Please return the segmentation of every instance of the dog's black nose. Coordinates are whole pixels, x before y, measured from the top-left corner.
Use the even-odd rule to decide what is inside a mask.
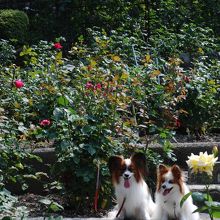
[[[166,185],[162,185],[162,188],[165,189],[166,187]]]
[[[124,176],[123,174],[124,178],[128,178],[129,176],[129,174],[124,174]]]

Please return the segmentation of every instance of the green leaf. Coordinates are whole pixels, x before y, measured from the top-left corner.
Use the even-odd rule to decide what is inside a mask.
[[[56,212],[64,210],[63,206],[62,206],[59,204],[55,202],[52,202],[49,207],[50,210],[54,212]]]
[[[205,203],[207,207],[211,207],[212,209],[219,210],[220,212],[220,203],[218,202],[209,201],[205,201]]]
[[[25,174],[27,175],[23,175],[23,177],[29,179],[33,179],[37,180],[37,177],[35,175],[31,174]]]
[[[28,185],[24,183],[23,185],[22,183],[22,190],[25,191],[28,187]]]
[[[181,200],[180,203],[180,207],[182,207],[184,203],[192,194],[192,192],[188,192],[190,193],[185,194]]]
[[[21,163],[18,163],[15,165],[17,168],[24,169],[24,167]]]
[[[49,178],[50,177],[46,174],[48,173],[40,172],[36,172],[35,175],[37,178],[37,179],[41,179],[43,177]]]
[[[209,207],[203,206],[201,207],[200,207],[197,209],[193,211],[193,213],[198,212],[203,212],[209,209],[207,208]]]
[[[64,114],[64,113],[63,109],[59,108],[55,108],[55,111],[54,109],[53,114],[56,120],[58,121],[63,118]]]
[[[85,145],[86,150],[88,151],[91,156],[95,154],[96,152],[95,146],[93,145]]]
[[[92,132],[96,130],[96,127],[95,126],[91,126],[87,125],[82,128],[82,132],[84,135],[88,135],[92,133]]]
[[[6,216],[1,219],[3,220],[12,220],[14,218],[7,216]]]
[[[214,201],[213,200],[210,194],[208,195],[209,194],[204,194],[205,201],[206,200],[210,202]]]
[[[32,159],[36,159],[37,161],[42,163],[43,162],[42,158],[38,156],[33,154],[29,154],[29,158]]]
[[[213,211],[212,214],[214,218],[220,218],[220,210],[216,211]]]
[[[69,102],[67,98],[65,96],[61,96],[57,99],[57,103],[62,106],[68,106]]]
[[[192,195],[193,201],[200,203],[201,203],[205,201],[205,197],[203,193],[199,192],[192,192]]]
[[[43,199],[39,200],[39,202],[45,205],[49,205],[53,202],[51,200],[44,198],[46,199]]]

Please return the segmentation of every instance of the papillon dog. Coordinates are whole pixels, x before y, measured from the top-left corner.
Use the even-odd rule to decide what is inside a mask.
[[[121,156],[114,156],[110,157],[108,164],[112,179],[112,182],[115,190],[117,205],[114,210],[109,213],[108,216],[110,218],[115,218],[118,212],[118,218],[122,219],[137,220],[151,220],[150,216],[153,214],[154,204],[147,184],[144,179],[147,175],[147,167],[145,155],[141,153],[135,153],[131,158],[125,159]],[[119,210],[121,210],[120,215]]]
[[[189,189],[186,184],[184,180],[184,176],[181,169],[176,165],[171,166],[173,167],[168,167],[164,165],[159,165],[157,172],[157,187],[155,195],[156,209],[152,217],[152,220],[167,220],[171,219],[180,220],[199,220],[199,216],[198,212],[193,213],[197,208],[193,203],[191,196],[187,198],[181,208],[180,203],[184,195],[189,194]]]

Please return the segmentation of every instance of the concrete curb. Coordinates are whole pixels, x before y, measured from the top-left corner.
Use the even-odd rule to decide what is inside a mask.
[[[99,219],[106,220],[112,220],[114,219],[104,218],[63,218],[63,220],[101,220]],[[209,216],[207,215],[209,214],[205,214],[204,213],[200,214],[200,220],[210,220]],[[43,217],[38,217],[34,218],[28,218],[25,220],[44,220],[44,219]],[[214,218],[214,220],[220,220],[220,218]],[[46,218],[45,220],[47,220],[50,218]],[[153,218],[152,220],[154,220]]]
[[[172,143],[174,147],[173,149],[175,154],[176,154],[178,164],[183,167],[185,168],[186,167],[186,163],[184,162],[188,159],[187,157],[192,153],[197,154],[202,151],[203,152],[207,151],[208,153],[212,153],[213,146],[217,146],[220,153],[220,142],[196,142],[194,143]],[[52,164],[56,161],[55,148],[39,148],[32,151],[32,153],[36,155],[41,157],[45,163],[46,162],[48,164]],[[150,144],[148,149],[151,149],[158,153],[162,154],[163,152],[162,146],[159,144]],[[143,148],[146,146],[142,144],[138,144],[140,145],[134,145],[138,148]]]

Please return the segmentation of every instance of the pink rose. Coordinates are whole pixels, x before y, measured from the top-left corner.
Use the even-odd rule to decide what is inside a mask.
[[[16,80],[15,83],[16,88],[22,88],[24,85],[24,83],[20,80]]]
[[[40,125],[44,127],[47,126],[48,126],[52,123],[51,122],[49,119],[45,119],[41,121],[40,120]]]
[[[92,83],[91,82],[87,82],[86,85],[86,89],[92,89],[94,87]]]
[[[57,49],[62,49],[64,47],[58,42],[56,43],[54,43],[54,47]]]

